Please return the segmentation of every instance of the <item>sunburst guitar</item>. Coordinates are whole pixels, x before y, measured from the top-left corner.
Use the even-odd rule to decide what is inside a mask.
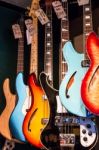
[[[28,112],[25,117],[23,124],[23,131],[25,136],[30,143],[35,146],[39,148],[43,148],[45,146],[42,143],[40,138],[41,134],[47,123],[43,123],[44,118],[45,120],[49,118],[48,99],[47,101],[44,91],[42,89],[37,83],[36,77],[34,73],[29,76],[29,78],[28,83],[30,88],[32,97],[32,101],[31,106]]]
[[[35,31],[32,38],[31,52],[30,63],[30,74],[28,80],[28,84],[30,88],[32,98],[31,99],[31,104],[30,108],[27,113],[24,120],[23,125],[23,132],[27,140],[28,141],[33,145],[38,148],[45,148],[41,141],[41,134],[45,127],[46,127],[47,123],[43,123],[44,118],[45,119],[49,119],[50,113],[49,103],[41,86],[38,85],[36,77],[37,77],[38,61],[38,37],[37,33],[38,33],[37,29],[38,25],[38,20],[36,16],[35,15],[35,10],[39,8],[39,0],[33,0],[32,3],[31,9],[30,11],[32,15],[33,19],[33,27]]]
[[[90,66],[87,72],[82,81],[81,90],[81,94],[83,101],[85,105],[88,109],[91,112],[96,115],[99,115],[99,39],[95,33],[93,32],[91,32],[88,37],[87,40],[87,51],[90,61]]]

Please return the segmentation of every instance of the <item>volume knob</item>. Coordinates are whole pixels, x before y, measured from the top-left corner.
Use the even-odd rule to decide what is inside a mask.
[[[87,137],[85,137],[82,139],[86,142],[87,141]]]
[[[87,128],[91,128],[91,125],[89,124],[87,124]]]
[[[85,128],[84,130],[83,128],[82,133],[85,134],[86,132]]]

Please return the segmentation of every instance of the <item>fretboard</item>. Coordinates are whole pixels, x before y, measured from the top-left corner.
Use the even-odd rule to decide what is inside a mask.
[[[88,58],[86,51],[86,41],[89,34],[93,29],[92,18],[91,2],[91,0],[89,0],[89,4],[84,5],[83,8],[83,47],[85,59],[89,59]]]
[[[35,72],[35,73],[38,78],[38,19],[35,13],[35,11],[39,9],[39,0],[32,0],[31,6],[29,14],[29,16],[31,16],[33,20],[33,28],[34,32],[32,38],[31,48],[30,59],[30,74],[34,72]]]
[[[45,25],[45,45],[44,60],[44,70],[48,75],[50,80],[53,81],[53,61],[52,63],[53,55],[53,46],[52,37],[53,39],[52,34],[52,7],[50,3],[48,4],[46,4],[46,14],[50,21]]]
[[[37,77],[38,73],[38,20],[35,16],[33,19],[33,23],[34,33],[32,37],[31,51],[30,58],[30,73],[36,72],[35,73]]]
[[[17,74],[19,72],[23,72],[23,68],[24,58],[23,56],[24,52],[24,25],[23,20],[24,19],[20,20],[20,26],[22,34],[22,39],[21,37],[18,41],[18,51],[17,64]]]
[[[63,47],[67,40],[68,42],[69,38],[69,27],[68,12],[68,5],[67,0],[63,0],[62,3],[62,5],[65,11],[66,15],[66,17],[61,19],[61,43],[59,57],[59,82],[60,84],[65,75],[67,70],[67,64],[63,57],[63,52],[62,51]]]

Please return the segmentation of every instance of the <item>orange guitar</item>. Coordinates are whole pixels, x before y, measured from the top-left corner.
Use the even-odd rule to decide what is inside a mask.
[[[87,50],[90,60],[90,66],[82,82],[81,91],[81,93],[82,99],[85,105],[89,110],[90,111],[94,114],[97,115],[99,115],[99,39],[94,32],[91,32],[88,37],[87,42]]]
[[[38,66],[37,58],[38,52],[37,54],[38,39],[37,41],[38,35],[37,27],[38,25],[38,20],[36,16],[35,15],[35,9],[36,11],[39,7],[39,0],[33,0],[29,15],[32,16],[33,20],[33,27],[35,32],[34,33],[32,39],[31,51],[30,66],[30,75],[28,81],[28,85],[29,85],[32,97],[32,99],[31,106],[26,115],[23,124],[23,132],[25,136],[26,139],[33,145],[39,148],[44,148],[44,146],[41,141],[40,137],[43,130],[46,127],[47,123],[42,120],[44,120],[48,119],[50,114],[49,105],[48,100],[47,100],[44,92],[42,88],[37,84],[37,80],[36,78],[37,74],[37,70]],[[34,13],[33,11],[34,9]],[[33,73],[34,72],[36,73]]]

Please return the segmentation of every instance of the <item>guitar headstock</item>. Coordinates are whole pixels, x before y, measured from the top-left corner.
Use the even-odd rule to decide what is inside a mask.
[[[31,6],[30,6],[29,10],[28,15],[33,18],[36,17],[35,12],[38,8],[39,10],[39,1],[41,0],[32,0]]]

